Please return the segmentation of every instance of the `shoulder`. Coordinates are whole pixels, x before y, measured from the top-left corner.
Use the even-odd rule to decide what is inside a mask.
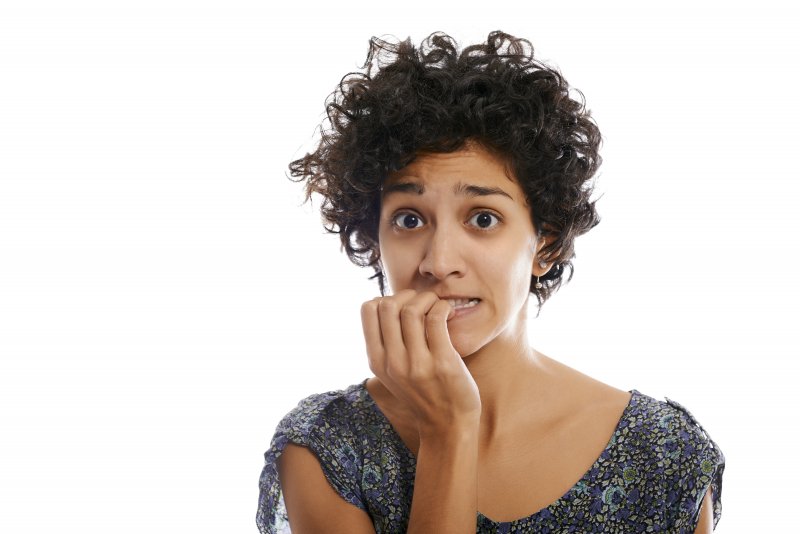
[[[688,530],[698,519],[699,510],[707,491],[711,488],[714,511],[714,525],[719,520],[721,513],[722,474],[725,466],[724,454],[703,427],[686,407],[668,398],[662,401],[633,390],[631,402],[620,424],[617,435],[620,451],[633,459],[644,472],[650,490],[661,493],[659,498],[666,502],[673,526]]]
[[[686,407],[668,398],[662,401],[644,394],[636,390],[631,390],[632,397],[624,418],[620,425],[628,433],[636,435],[641,444],[648,444],[656,451],[671,459],[686,459],[694,457],[713,457],[723,461],[722,453],[706,431]]]
[[[313,394],[304,398],[290,411],[284,416],[276,428],[271,447],[281,449],[285,443],[290,442],[300,445],[326,447],[332,444],[347,449],[349,444],[373,422],[374,411],[369,404],[363,382],[342,389]]]
[[[288,445],[293,444],[305,447],[313,453],[330,485],[344,500],[360,508],[366,508],[358,483],[361,468],[359,436],[365,426],[370,424],[370,408],[365,396],[363,382],[343,389],[308,395],[281,419],[275,431],[269,448],[264,455],[265,463],[259,480],[260,492],[257,522],[262,532],[274,532],[277,526],[287,520],[278,473],[278,461]]]

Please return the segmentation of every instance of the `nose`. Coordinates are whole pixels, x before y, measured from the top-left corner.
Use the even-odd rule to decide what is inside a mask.
[[[422,261],[419,266],[419,272],[424,277],[432,277],[438,280],[443,280],[450,276],[462,277],[465,273],[466,267],[463,254],[465,250],[460,238],[459,229],[450,224],[437,226],[430,234]]]

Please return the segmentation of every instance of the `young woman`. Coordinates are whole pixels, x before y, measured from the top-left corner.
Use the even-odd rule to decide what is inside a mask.
[[[408,41],[393,45],[373,38],[364,73],[347,75],[328,104],[329,123],[315,152],[290,164],[293,176],[306,180],[306,195],[321,194],[326,228],[338,234],[353,263],[374,268],[382,296],[364,303],[360,314],[372,377],[342,390],[309,396],[282,420],[274,436],[261,477],[257,523],[262,532],[318,533],[541,532],[710,532],[720,518],[723,454],[688,411],[678,404],[605,385],[534,350],[526,335],[528,300],[532,294],[540,307],[571,274],[575,238],[599,223],[589,184],[600,163],[600,133],[582,103],[575,100],[561,74],[534,59],[530,42],[494,31],[485,43],[460,50],[447,34],[431,34],[418,49]]]

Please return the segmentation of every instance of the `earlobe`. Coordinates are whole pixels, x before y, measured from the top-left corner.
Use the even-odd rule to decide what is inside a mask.
[[[553,253],[545,254],[541,251],[553,242],[553,236],[549,236],[545,237],[540,237],[534,246],[534,256],[532,268],[532,276],[546,276],[557,262],[552,260],[548,261],[543,258],[553,258]]]
[[[539,242],[535,244],[533,249],[534,255],[532,269],[532,276],[542,276],[548,272],[551,264],[541,258],[541,251],[547,244],[545,240],[539,240]]]
[[[550,267],[550,264],[543,260],[538,260],[534,259],[534,262],[532,268],[532,276],[536,277],[537,276],[542,276],[548,272]]]

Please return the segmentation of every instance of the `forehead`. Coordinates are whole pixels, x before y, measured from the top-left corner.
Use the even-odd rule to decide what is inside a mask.
[[[524,194],[519,186],[511,176],[505,163],[497,157],[478,147],[471,147],[449,153],[429,153],[421,154],[411,163],[402,169],[389,174],[382,188],[382,199],[404,194],[424,195],[430,191],[435,191],[441,194],[453,193],[453,195],[471,197],[497,195],[519,203],[525,204]]]

